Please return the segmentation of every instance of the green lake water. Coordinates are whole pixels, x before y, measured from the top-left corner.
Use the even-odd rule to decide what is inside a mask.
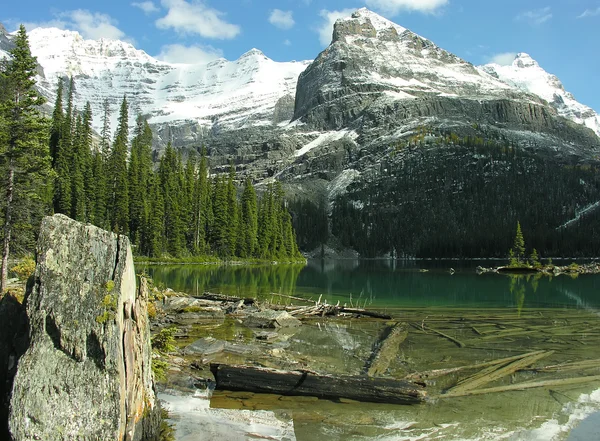
[[[561,366],[547,371],[532,369],[519,371],[483,387],[502,387],[524,382],[551,381],[600,375],[600,335],[600,275],[518,276],[475,273],[476,265],[493,266],[491,262],[425,261],[403,263],[390,261],[314,261],[304,267],[279,265],[259,266],[150,266],[143,268],[159,285],[194,295],[208,291],[284,303],[300,304],[286,295],[387,311],[397,321],[406,323],[410,331],[386,375],[396,378],[429,370],[469,366],[535,351],[545,351],[544,358],[532,365],[537,368]],[[177,440],[194,441],[217,439],[334,440],[479,440],[496,439],[519,440],[568,440],[598,432],[596,414],[600,409],[600,381],[452,398],[443,395],[478,369],[428,380],[426,388],[431,399],[423,405],[409,406],[345,402],[244,393],[198,391],[190,396],[167,390],[163,394],[177,429]],[[316,318],[305,321],[301,327],[282,333],[277,341],[260,343],[265,347],[250,361],[269,367],[290,368],[290,358],[320,372],[359,376],[376,342],[388,324],[381,320]],[[237,321],[228,319],[222,324],[200,325],[193,329],[193,338],[212,337],[228,340],[232,347],[242,348],[254,334]],[[238,349],[216,362],[243,362]],[[568,369],[563,366],[584,361],[592,364]],[[438,331],[462,343],[463,347],[433,331]]]

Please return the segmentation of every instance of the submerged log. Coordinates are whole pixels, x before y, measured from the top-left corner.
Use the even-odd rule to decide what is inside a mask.
[[[344,376],[324,375],[309,371],[288,371],[257,367],[216,364],[211,364],[210,368],[216,380],[216,389],[296,396],[311,396],[328,399],[335,399],[344,398],[358,401],[397,404],[414,404],[423,402],[426,397],[426,392],[422,386],[408,381],[383,378],[375,378],[363,376]]]
[[[600,375],[594,376],[587,376],[571,378],[557,379],[548,380],[515,384],[482,389],[464,391],[460,393],[446,394],[440,395],[439,398],[451,398],[485,394],[512,391],[518,391],[542,387],[554,387],[567,386],[592,382],[600,382]]]
[[[476,389],[484,385],[510,375],[517,371],[529,366],[541,359],[550,355],[555,351],[547,351],[534,354],[528,356],[511,362],[498,368],[497,366],[492,366],[481,371],[474,375],[463,380],[456,386],[450,389],[447,393],[447,395],[454,395],[458,396],[463,394],[468,391]]]
[[[395,323],[395,324],[386,328],[376,347],[367,363],[366,372],[368,376],[373,377],[382,375],[388,368],[391,362],[397,355],[400,346],[408,336],[408,331],[406,325],[402,323]]]
[[[412,373],[403,378],[407,380],[419,382],[458,372],[465,370],[471,370],[485,368],[492,366],[502,365],[506,365],[511,362],[543,353],[545,351],[536,351],[528,353],[505,358],[498,359],[482,363],[475,364],[450,368],[438,369],[428,371]]]

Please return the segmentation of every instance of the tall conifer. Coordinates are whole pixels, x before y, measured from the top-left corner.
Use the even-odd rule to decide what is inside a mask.
[[[0,162],[2,169],[0,176],[5,197],[3,205],[3,232],[2,259],[0,267],[0,293],[6,288],[11,241],[17,223],[31,222],[27,228],[33,228],[33,223],[37,223],[44,214],[44,204],[47,192],[48,179],[50,175],[49,136],[48,126],[39,109],[44,100],[35,87],[35,78],[37,65],[36,58],[31,55],[25,28],[22,24],[14,40],[15,47],[9,51],[12,59],[2,66],[0,73],[0,82],[2,86],[0,105]]]

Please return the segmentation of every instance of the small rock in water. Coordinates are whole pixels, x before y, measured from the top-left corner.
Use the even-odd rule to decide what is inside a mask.
[[[189,345],[184,349],[184,353],[190,355],[210,355],[215,354],[221,352],[225,349],[225,341],[220,340],[210,337],[206,337],[195,341]]]
[[[244,324],[249,327],[264,328],[296,327],[301,325],[301,321],[292,316],[288,313],[284,311],[265,310],[248,316],[244,321]]]

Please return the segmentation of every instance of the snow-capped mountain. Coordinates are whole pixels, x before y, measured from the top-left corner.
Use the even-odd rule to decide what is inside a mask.
[[[131,106],[132,122],[137,114],[147,115],[151,124],[174,127],[195,125],[219,131],[258,126],[269,127],[292,118],[303,118],[308,110],[340,94],[354,94],[354,99],[366,106],[373,104],[372,98],[376,96],[377,103],[407,103],[425,98],[464,98],[483,101],[507,99],[539,106],[549,102],[560,115],[590,128],[600,135],[600,118],[594,110],[576,101],[555,76],[548,74],[527,54],[519,54],[512,66],[489,65],[477,67],[437,46],[432,42],[363,7],[335,24],[332,44],[314,61],[276,63],[254,48],[234,61],[219,59],[207,64],[195,63],[177,64],[161,61],[125,42],[113,40],[85,40],[79,33],[51,28],[36,28],[29,33],[30,46],[42,69],[38,84],[51,104],[54,99],[58,79],[73,76],[76,84],[75,104],[81,109],[88,100],[92,105],[95,129],[101,129],[102,103],[107,99],[111,103],[113,126],[121,99],[125,94]],[[6,51],[10,42],[3,27],[0,31],[0,51]],[[332,128],[344,128],[340,119]],[[297,88],[298,78],[302,71],[302,85]]]
[[[103,101],[108,98],[114,114],[122,98],[126,95],[130,104],[132,117],[138,114],[148,115],[151,123],[175,123],[185,121],[192,121],[202,125],[237,128],[247,125],[271,125],[277,101],[286,96],[293,96],[298,75],[307,66],[308,62],[276,62],[268,58],[260,50],[252,49],[233,62],[221,59],[205,64],[198,64],[191,60],[189,64],[176,64],[160,61],[122,41],[102,39],[96,41],[83,39],[79,33],[52,28],[37,28],[28,33],[32,54],[36,56],[45,73],[38,83],[51,103],[55,94],[58,78],[74,77],[76,89],[75,103],[81,109],[87,100],[92,104],[95,128],[100,129]]]
[[[542,98],[555,107],[560,115],[591,128],[600,136],[600,116],[591,108],[578,102],[571,93],[567,92],[558,77],[547,72],[527,53],[519,53],[511,65],[504,66],[493,63],[481,66],[480,69],[514,87],[534,94]]]

